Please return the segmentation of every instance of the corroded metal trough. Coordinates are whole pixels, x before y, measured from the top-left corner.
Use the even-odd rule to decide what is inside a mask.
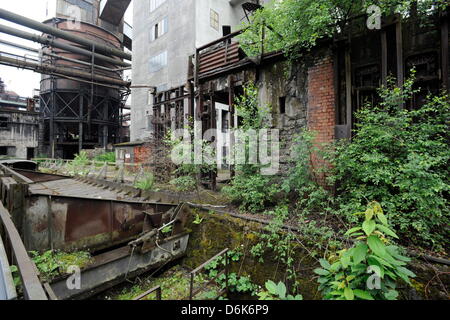
[[[51,249],[68,252],[84,250],[93,253],[93,263],[81,272],[81,289],[69,289],[66,276],[58,279],[50,283],[53,299],[78,299],[88,297],[146,271],[159,267],[184,255],[188,244],[189,234],[184,228],[190,211],[190,206],[179,203],[165,194],[151,193],[143,193],[136,189],[87,178],[74,178],[58,175],[41,173],[31,168],[29,161],[25,167],[18,162],[12,164],[0,163],[0,199],[10,214],[19,232],[27,250],[43,252]],[[170,234],[164,234],[160,231],[169,224],[172,228]]]

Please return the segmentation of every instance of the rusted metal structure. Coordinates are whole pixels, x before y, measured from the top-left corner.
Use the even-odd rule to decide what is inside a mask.
[[[94,262],[82,270],[81,279],[82,285],[80,290],[68,290],[66,282],[69,275],[54,279],[49,285],[54,296],[58,299],[82,299],[97,293],[148,270],[160,267],[183,256],[187,247],[189,234],[184,227],[190,212],[189,207],[183,204],[178,205],[176,201],[165,194],[145,193],[131,187],[124,187],[120,184],[92,178],[74,179],[64,176],[45,174],[31,169],[37,165],[32,162],[12,162],[0,164],[0,179],[1,201],[8,209],[13,224],[19,231],[27,251],[44,251],[52,249],[68,252],[78,250],[88,250],[94,254]],[[172,227],[171,233],[166,235],[161,232],[167,225]]]
[[[121,116],[129,91],[124,85],[113,88],[98,86],[93,83],[84,83],[52,75],[43,77],[41,83],[41,107],[45,121],[42,145],[47,147],[47,152],[43,151],[53,157],[71,158],[83,148],[89,149],[98,146],[106,148],[108,144],[113,144],[120,141],[118,134],[122,125]],[[87,57],[51,47],[44,49],[44,52],[49,52],[61,56],[92,63],[91,67],[53,57],[49,57],[43,62],[56,66],[72,67],[91,74],[93,78],[100,75],[112,79],[122,80],[122,72],[112,72],[93,69],[94,64],[113,69],[118,67],[107,62],[100,61],[93,57]],[[113,34],[97,26],[81,23],[81,32],[97,43],[103,43],[117,49],[121,48],[122,44]],[[58,21],[52,20],[47,23],[64,30],[68,28],[67,21]],[[92,49],[93,53],[95,45]]]
[[[119,6],[112,1],[108,1],[100,13],[100,1],[96,0],[87,4],[83,1],[70,2],[84,10],[89,11],[83,19],[74,23],[63,9],[69,4],[63,0],[58,0],[58,10],[54,18],[41,23],[0,8],[0,18],[43,32],[43,36],[0,25],[0,32],[43,44],[40,61],[33,62],[23,58],[3,54],[0,58],[1,64],[29,69],[44,74],[41,82],[40,101],[43,123],[40,130],[39,153],[59,158],[69,159],[82,150],[98,147],[106,148],[108,145],[120,142],[123,123],[122,117],[126,101],[130,93],[130,83],[122,80],[124,70],[132,66],[122,59],[131,60],[131,54],[124,52],[123,16],[130,1],[122,1]]]
[[[17,298],[17,294],[13,283],[11,284],[11,280],[10,265],[16,265],[20,275],[25,300],[48,300],[47,294],[38,277],[38,275],[34,265],[28,255],[21,238],[11,218],[9,213],[0,201],[0,266],[3,268],[0,271],[4,276],[0,276],[0,289],[4,284],[6,296],[5,296],[8,300]],[[7,279],[8,271],[10,279]]]

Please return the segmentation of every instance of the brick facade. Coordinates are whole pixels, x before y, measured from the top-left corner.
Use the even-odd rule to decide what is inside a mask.
[[[316,133],[316,144],[319,148],[323,144],[333,142],[335,137],[335,99],[334,76],[334,67],[332,55],[328,55],[318,60],[317,59],[313,66],[309,68],[308,73],[308,129]],[[328,164],[317,155],[313,155],[312,160],[314,170]],[[319,174],[317,178],[319,182],[323,185],[325,184],[325,178],[323,174]]]

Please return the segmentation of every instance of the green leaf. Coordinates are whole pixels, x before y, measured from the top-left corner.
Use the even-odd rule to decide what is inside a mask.
[[[379,230],[387,235],[388,235],[397,239],[399,239],[395,232],[390,229],[387,227],[383,225],[377,224],[376,227]]]
[[[330,274],[330,272],[326,270],[319,268],[318,268],[314,270],[314,274],[315,273],[322,276],[326,276]]]
[[[374,212],[375,211],[371,208],[370,208],[366,210],[365,215],[366,221],[368,221],[372,219]]]
[[[369,238],[368,236],[367,242],[370,249],[377,255],[381,257],[385,255],[386,255],[386,247],[382,241],[376,236],[370,236]]]
[[[354,264],[358,264],[363,261],[366,257],[368,249],[368,247],[366,244],[362,243],[360,243],[354,248],[353,253],[353,260]]]
[[[348,236],[357,231],[361,230],[363,228],[359,227],[356,227],[349,229],[344,235]]]
[[[399,294],[398,293],[396,290],[390,290],[386,293],[384,293],[385,298],[389,300],[396,300]]]
[[[354,300],[354,293],[352,289],[348,287],[347,286],[344,290],[344,295],[347,300]]]
[[[397,271],[398,271],[408,276],[408,277],[412,277],[412,278],[416,277],[416,273],[415,275],[413,272],[406,268],[402,267],[397,267]]]
[[[383,225],[388,226],[388,222],[386,217],[382,211],[378,211],[380,212],[377,212],[377,216],[380,221]]]
[[[326,270],[330,270],[331,266],[329,262],[325,259],[320,259],[319,261],[322,267]]]
[[[277,291],[278,295],[281,299],[285,299],[286,297],[287,290],[285,284],[281,282],[279,282],[277,287]]]
[[[272,294],[275,295],[277,294],[277,286],[273,281],[269,280],[268,280],[265,285],[267,290]]]
[[[383,268],[377,265],[370,265],[370,267],[369,267],[375,274],[381,278],[383,278],[384,277]]]
[[[361,299],[366,300],[374,300],[374,299],[370,293],[366,291],[358,289],[354,289],[353,292],[355,296]]]
[[[373,220],[367,220],[362,224],[362,228],[364,232],[365,232],[367,236],[369,236],[375,231],[376,225],[375,221]]]

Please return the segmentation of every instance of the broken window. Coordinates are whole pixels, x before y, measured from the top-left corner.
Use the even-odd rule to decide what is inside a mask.
[[[279,110],[280,114],[286,114],[286,97],[280,97],[279,100]]]
[[[225,133],[228,131],[229,127],[229,112],[224,110],[222,110],[222,132]]]
[[[8,123],[9,119],[6,117],[0,117],[0,129],[7,129],[8,127]]]
[[[212,8],[210,11],[210,23],[211,27],[219,31],[219,14],[215,11]]]
[[[8,147],[2,146],[0,148],[0,156],[7,156],[8,154]]]
[[[161,37],[168,32],[168,19],[167,17],[162,20],[154,25],[153,26],[150,35],[150,41],[154,41],[159,38]]]
[[[417,54],[406,59],[406,70],[408,75],[410,74],[410,70],[414,68],[416,71],[416,81],[413,87],[418,90],[413,96],[412,100],[408,104],[408,108],[416,108],[421,106],[425,103],[426,99],[429,94],[438,94],[439,88],[438,54],[435,52],[429,52],[427,53]]]

